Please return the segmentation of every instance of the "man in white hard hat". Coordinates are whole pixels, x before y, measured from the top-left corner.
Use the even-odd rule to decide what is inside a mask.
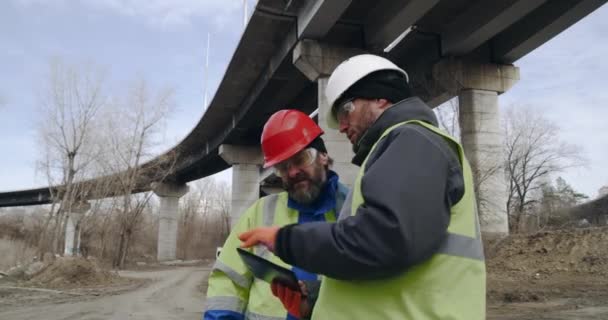
[[[355,155],[352,162],[361,167],[353,189],[340,215],[339,221],[334,224],[319,223],[255,229],[240,235],[244,248],[261,242],[285,262],[325,276],[312,315],[312,319],[485,319],[485,265],[477,215],[472,173],[462,147],[456,140],[437,128],[437,120],[431,109],[411,92],[407,73],[387,59],[374,55],[365,54],[350,58],[338,66],[329,79],[326,94],[331,109],[327,117],[330,127],[338,128],[352,142]]]

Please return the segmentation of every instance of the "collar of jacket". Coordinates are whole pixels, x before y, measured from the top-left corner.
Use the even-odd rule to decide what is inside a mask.
[[[338,190],[338,176],[333,170],[328,170],[327,175],[327,179],[321,190],[317,199],[309,205],[300,204],[290,197],[288,199],[288,207],[297,210],[302,214],[309,215],[317,215],[324,214],[332,209],[336,206],[336,198]]]
[[[411,120],[419,120],[437,126],[437,119],[431,108],[427,105],[418,97],[411,97],[398,102],[384,111],[381,115],[361,137],[357,143],[352,147],[355,154],[352,160],[353,164],[360,166],[369,153],[372,147],[376,142],[385,130],[394,125],[403,122]]]

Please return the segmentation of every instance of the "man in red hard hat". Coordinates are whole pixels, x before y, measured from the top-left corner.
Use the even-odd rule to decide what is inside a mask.
[[[273,167],[276,175],[280,177],[286,192],[270,195],[256,201],[241,217],[226,241],[209,277],[206,305],[203,319],[243,319],[247,318],[298,319],[301,315],[301,306],[307,306],[306,299],[315,300],[314,293],[306,297],[290,292],[284,292],[282,287],[268,284],[253,277],[238,255],[236,249],[241,244],[237,236],[241,233],[256,227],[281,226],[311,222],[326,221],[331,222],[335,221],[348,192],[347,188],[339,183],[337,174],[329,169],[332,161],[320,136],[324,133],[319,126],[305,114],[297,110],[281,110],[272,115],[264,126],[261,138],[261,143],[264,156],[264,168]],[[318,286],[317,275],[286,264],[263,246],[257,246],[253,252],[275,263],[292,269],[298,278],[309,286],[309,292],[315,292],[313,286]],[[277,299],[273,294],[281,298]]]

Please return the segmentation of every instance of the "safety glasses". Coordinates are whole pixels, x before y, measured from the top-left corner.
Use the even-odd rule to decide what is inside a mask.
[[[291,167],[299,168],[303,168],[309,166],[314,162],[317,157],[318,151],[314,148],[308,148],[303,150],[289,158],[275,165],[274,166],[275,175],[280,177],[287,176],[288,172]]]
[[[353,111],[354,111],[355,107],[354,102],[353,104],[354,99],[350,99],[352,100],[348,100],[337,107],[336,116],[338,123],[345,121],[349,114]]]

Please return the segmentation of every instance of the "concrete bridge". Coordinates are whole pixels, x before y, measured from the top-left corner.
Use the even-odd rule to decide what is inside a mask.
[[[414,92],[434,107],[457,95],[460,103],[461,140],[474,171],[482,172],[499,164],[502,140],[499,124],[498,95],[510,89],[519,80],[519,70],[513,63],[603,5],[607,0],[410,0],[406,1],[392,0],[305,0],[301,1],[259,0],[210,106],[193,130],[172,151],[178,156],[175,168],[163,182],[151,177],[141,177],[137,192],[154,190],[161,202],[158,253],[158,260],[174,259],[177,229],[176,222],[179,198],[187,192],[186,183],[233,167],[232,216],[233,222],[246,206],[260,196],[260,185],[270,174],[261,170],[259,139],[263,124],[272,113],[283,108],[297,108],[308,113],[319,110],[319,123],[326,131],[324,137],[330,153],[335,159],[335,169],[346,183],[353,183],[356,169],[350,164],[351,152],[350,144],[340,134],[325,127],[323,113],[328,107],[322,93],[331,72],[339,62],[362,51],[384,55],[409,72]],[[505,205],[506,184],[503,175],[498,172],[486,179],[478,195],[486,201],[480,209],[485,233],[508,233]],[[0,193],[0,207],[44,204],[52,201],[49,188]],[[155,165],[162,160],[161,156],[144,165]]]

